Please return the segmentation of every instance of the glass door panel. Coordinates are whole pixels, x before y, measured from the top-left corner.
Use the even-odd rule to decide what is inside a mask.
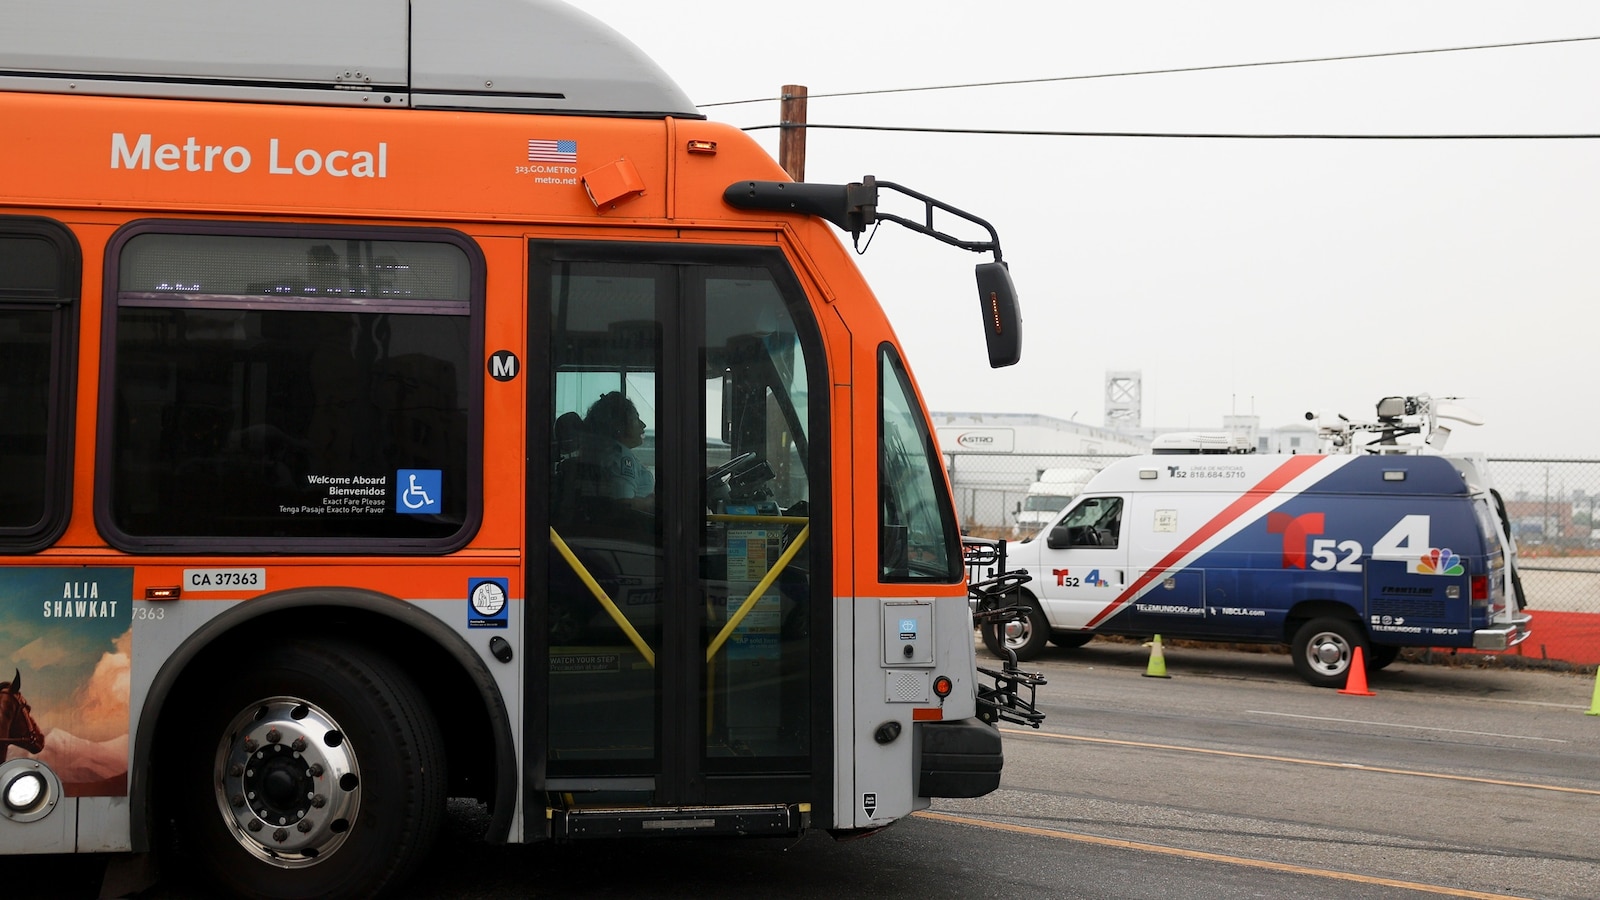
[[[706,521],[702,551],[706,604],[706,686],[704,766],[709,773],[804,767],[811,747],[810,638],[811,590],[806,442],[808,414],[805,361],[793,322],[769,273],[763,269],[716,269],[705,276],[705,417]]]
[[[559,265],[555,274],[551,310],[552,396],[556,416],[555,443],[549,485],[551,536],[548,592],[550,695],[548,772],[553,776],[653,776],[661,767],[659,686],[664,617],[661,610],[665,572],[661,523],[656,513],[654,444],[662,356],[661,295],[672,283],[667,267],[587,263]]]

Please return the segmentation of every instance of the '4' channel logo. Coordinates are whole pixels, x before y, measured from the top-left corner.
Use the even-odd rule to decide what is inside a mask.
[[[396,478],[397,489],[396,512],[403,514],[430,514],[442,512],[442,469],[399,469]]]

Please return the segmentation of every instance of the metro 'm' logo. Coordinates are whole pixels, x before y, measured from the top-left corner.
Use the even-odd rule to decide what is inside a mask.
[[[1306,513],[1296,516],[1280,512],[1269,512],[1267,519],[1267,529],[1270,534],[1283,534],[1283,567],[1305,569],[1307,565],[1307,545],[1311,536],[1322,534],[1324,529],[1324,514],[1320,512]]]

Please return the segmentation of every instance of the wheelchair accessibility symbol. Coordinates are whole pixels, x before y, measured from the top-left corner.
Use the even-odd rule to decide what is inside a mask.
[[[438,513],[442,511],[442,470],[432,469],[400,469],[397,473],[396,483],[398,491],[396,511],[401,514],[423,514]]]

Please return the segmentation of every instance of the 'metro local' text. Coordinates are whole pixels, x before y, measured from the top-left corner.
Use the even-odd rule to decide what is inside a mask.
[[[151,133],[140,134],[131,144],[125,134],[115,131],[111,136],[110,169],[126,169],[199,172],[223,171],[240,175],[252,169],[255,158],[248,148],[239,145],[202,144],[193,136],[187,137],[184,143],[155,143]],[[387,178],[387,142],[378,142],[373,149],[329,149],[307,148],[293,150],[283,149],[278,138],[271,138],[267,148],[267,172],[274,175]]]

